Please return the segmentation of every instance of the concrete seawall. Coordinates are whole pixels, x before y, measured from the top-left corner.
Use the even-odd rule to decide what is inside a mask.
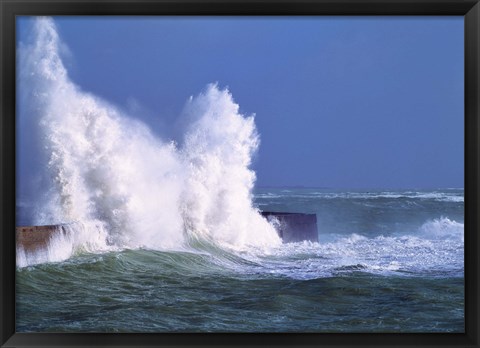
[[[291,213],[277,212],[262,212],[261,214],[276,227],[278,233],[284,243],[298,242],[305,241],[318,242],[318,235],[316,214]]]
[[[47,248],[51,240],[55,235],[67,233],[66,229],[61,225],[44,225],[42,226],[26,226],[16,227],[16,240],[17,250],[20,246],[26,252],[35,252],[35,251]]]
[[[318,242],[318,238],[316,214],[285,213],[271,212],[262,212],[262,215],[275,226],[284,243],[306,241]],[[21,248],[26,252],[30,253],[47,248],[52,238],[58,234],[62,234],[66,235],[68,232],[64,225],[57,225],[31,226],[24,226],[16,227],[16,241],[17,249]]]

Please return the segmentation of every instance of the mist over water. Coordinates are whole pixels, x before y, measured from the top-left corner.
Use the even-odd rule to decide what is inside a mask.
[[[35,21],[32,42],[19,48],[19,111],[22,124],[35,138],[30,147],[45,163],[40,167],[38,184],[27,199],[35,205],[29,219],[34,225],[73,223],[80,227],[75,233],[72,250],[80,249],[91,251],[118,248],[184,249],[202,243],[212,243],[237,250],[249,247],[271,247],[281,243],[274,229],[252,205],[252,191],[256,174],[249,168],[252,156],[258,148],[259,139],[252,116],[242,116],[230,93],[214,84],[207,85],[203,92],[187,101],[182,117],[188,121],[182,142],[178,144],[154,135],[146,125],[107,102],[82,90],[70,80],[61,58],[62,44],[52,18],[40,18]]]

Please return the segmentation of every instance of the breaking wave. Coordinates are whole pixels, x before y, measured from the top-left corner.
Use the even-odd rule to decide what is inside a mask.
[[[37,206],[31,220],[37,225],[76,222],[75,238],[60,241],[56,243],[64,252],[49,252],[39,259],[57,260],[68,257],[77,250],[102,250],[110,248],[149,248],[161,250],[176,250],[209,243],[236,250],[252,247],[268,247],[279,245],[281,241],[273,227],[262,217],[252,203],[252,190],[256,175],[250,168],[252,156],[260,144],[253,117],[242,115],[228,90],[219,88],[216,84],[209,84],[202,93],[189,99],[181,116],[189,121],[180,144],[157,137],[146,125],[107,102],[82,90],[71,81],[61,58],[62,43],[52,18],[38,18],[34,25],[32,43],[19,47],[19,114],[22,124],[34,129],[38,142],[32,145],[31,150],[42,149],[39,155],[48,163],[30,200]],[[90,243],[92,236],[96,236],[95,243]]]
[[[217,265],[243,273],[276,275],[304,279],[335,276],[346,272],[367,272],[379,274],[415,274],[434,270],[459,274],[463,273],[463,223],[445,217],[416,221],[416,229],[385,235],[379,230],[368,236],[361,235],[358,229],[335,235],[334,231],[321,230],[320,243],[302,243],[282,244],[273,226],[261,216],[252,201],[255,174],[250,168],[252,158],[260,143],[253,116],[242,115],[228,90],[211,83],[198,96],[189,98],[181,116],[185,126],[182,139],[178,143],[158,137],[132,115],[85,91],[71,81],[60,55],[62,44],[53,21],[49,18],[39,18],[34,25],[32,43],[19,46],[18,77],[18,119],[21,125],[20,146],[35,154],[40,175],[28,197],[22,197],[22,205],[35,205],[28,220],[37,225],[61,224],[45,249],[34,254],[19,248],[17,252],[17,266],[22,267],[39,263],[62,261],[82,252],[121,252],[125,249],[149,249],[172,252],[189,251],[193,261],[196,255],[208,255],[208,266]],[[283,191],[259,194],[260,204],[287,207],[296,196],[314,203],[322,199],[362,200],[360,207],[365,207],[365,201],[388,199],[410,199],[463,204],[463,193],[455,192],[298,192]],[[333,207],[345,212],[345,219],[354,219],[353,212],[337,202]],[[394,219],[402,219],[404,215],[394,215]],[[333,219],[332,228],[339,219]]]

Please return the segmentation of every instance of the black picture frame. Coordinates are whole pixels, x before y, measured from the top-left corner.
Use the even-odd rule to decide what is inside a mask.
[[[430,346],[443,347],[479,347],[479,289],[478,285],[480,258],[479,232],[478,218],[480,214],[477,207],[480,190],[479,180],[480,130],[479,116],[480,90],[480,5],[477,0],[314,0],[232,0],[228,1],[212,0],[104,0],[100,1],[84,0],[0,0],[1,71],[0,98],[1,107],[0,124],[1,133],[0,152],[1,199],[0,216],[1,225],[0,240],[1,253],[0,258],[0,343],[2,347],[66,347],[70,346],[83,347],[142,347],[183,347],[204,346],[227,347],[239,346],[326,347],[369,347],[373,346],[390,347]],[[277,334],[226,334],[182,334],[176,333],[146,334],[70,333],[15,333],[15,104],[15,18],[20,15],[251,15],[464,15],[465,23],[465,227],[465,334],[449,334],[400,334],[379,333],[363,334],[310,334],[299,333]]]

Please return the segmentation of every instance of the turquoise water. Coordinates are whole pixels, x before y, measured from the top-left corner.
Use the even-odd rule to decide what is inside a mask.
[[[262,210],[317,213],[320,243],[292,243],[265,250],[234,251],[203,243],[185,251],[123,250],[94,253],[78,252],[65,261],[38,264],[17,268],[17,332],[464,332],[463,224],[463,190],[397,191],[337,191],[321,189],[258,189],[255,195],[255,204]]]

